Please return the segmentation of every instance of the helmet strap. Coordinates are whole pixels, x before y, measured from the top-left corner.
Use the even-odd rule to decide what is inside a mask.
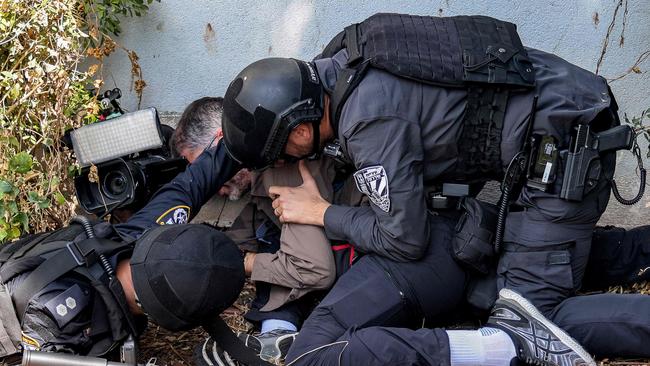
[[[321,151],[320,144],[320,120],[314,120],[313,122],[312,120],[313,134],[313,141],[311,154],[308,157],[309,160],[315,160],[319,158],[320,156]]]

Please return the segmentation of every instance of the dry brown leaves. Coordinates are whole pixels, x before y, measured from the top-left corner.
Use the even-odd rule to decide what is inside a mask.
[[[43,231],[60,225],[72,214],[74,207],[71,197],[71,187],[67,178],[70,154],[60,147],[59,139],[67,128],[81,125],[67,112],[76,99],[81,108],[87,101],[80,96],[78,87],[88,81],[88,74],[77,69],[85,54],[82,44],[86,36],[81,30],[75,14],[75,1],[65,0],[44,2],[33,0],[8,0],[1,3],[9,11],[0,13],[0,127],[4,137],[0,142],[0,153],[3,158],[0,167],[0,175],[6,187],[13,187],[16,191],[6,193],[0,200],[0,234],[10,232],[6,239],[15,237],[15,228],[26,229],[16,221],[28,223],[32,231]],[[13,168],[4,162],[19,154],[32,157],[33,162],[27,171]]]

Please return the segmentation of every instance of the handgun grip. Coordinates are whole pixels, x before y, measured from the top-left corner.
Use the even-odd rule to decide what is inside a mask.
[[[597,134],[597,138],[598,144],[597,148],[599,152],[609,151],[612,150],[631,149],[633,145],[635,135],[633,129],[627,125],[622,125],[615,127]]]

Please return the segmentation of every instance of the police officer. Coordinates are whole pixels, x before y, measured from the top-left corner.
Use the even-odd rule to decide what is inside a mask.
[[[425,184],[466,183],[502,176],[511,162],[533,134],[551,139],[551,152],[568,150],[575,126],[591,126],[596,133],[617,124],[615,104],[604,79],[539,50],[517,48],[514,68],[534,81],[532,87],[505,97],[502,91],[488,88],[486,92],[415,81],[413,77],[402,77],[369,65],[372,61],[361,56],[363,73],[352,69],[359,60],[359,43],[313,62],[276,58],[258,61],[245,68],[230,85],[224,99],[224,141],[232,158],[252,168],[264,168],[279,159],[294,160],[317,154],[326,143],[337,139],[344,154],[358,170],[354,174],[358,189],[370,198],[372,208],[331,205],[321,198],[311,183],[297,188],[273,187],[275,213],[281,221],[323,226],[330,238],[348,240],[380,264],[375,272],[389,272],[391,279],[424,316],[433,317],[455,306],[464,284],[464,271],[452,260],[444,262],[449,253],[434,231],[434,219],[427,212]],[[613,153],[601,153],[597,163],[597,173],[578,199],[559,199],[563,186],[563,169],[556,166],[542,177],[546,187],[524,186],[506,220],[505,244],[499,260],[499,287],[517,290],[548,316],[565,320],[588,309],[590,315],[609,320],[626,318],[623,312],[612,314],[612,310],[640,299],[598,297],[569,298],[580,285],[590,248],[592,231],[608,200],[614,162]],[[452,70],[457,66],[472,74],[460,57],[446,57],[445,47],[455,47],[453,40],[481,39],[485,34],[471,34],[471,29],[455,39],[447,28],[440,30],[436,37],[413,37],[394,47],[406,47],[405,52],[436,49],[448,63],[439,66]],[[309,319],[293,347],[302,351],[334,341],[338,338],[306,339],[304,328],[313,325]],[[425,28],[414,24],[438,21],[402,15],[400,21],[385,20],[415,34]],[[616,325],[612,324],[578,334],[586,341],[608,338]],[[407,267],[398,262],[415,262],[423,274],[400,277]],[[334,313],[341,301],[329,303],[340,282],[324,301],[329,307],[318,307],[324,312]],[[509,336],[521,335],[531,330],[511,324]],[[370,42],[372,37],[346,30],[345,36]],[[452,44],[417,44],[421,40],[452,39]],[[475,68],[487,66],[489,75],[500,77],[489,64],[498,59],[498,55]],[[481,29],[485,17],[469,20],[473,29]],[[488,48],[489,52],[511,53],[506,47]],[[372,24],[379,27],[387,15],[379,15]],[[308,354],[297,351],[292,355],[296,361]],[[340,94],[341,84],[356,85]],[[350,314],[348,325],[355,325],[355,314]],[[385,37],[386,44],[400,37]],[[509,27],[500,25],[494,28],[498,32]],[[423,271],[427,264],[436,270]],[[473,116],[484,124],[468,120]],[[367,282],[372,276],[356,279]],[[488,94],[491,101],[482,100]]]
[[[203,325],[212,333],[219,314],[236,300],[244,284],[244,269],[239,251],[234,243],[221,232],[206,225],[159,226],[145,232],[134,245],[129,241],[125,242],[111,226],[104,222],[93,225],[85,221],[86,231],[79,230],[80,225],[72,225],[52,233],[42,233],[5,246],[0,253],[3,289],[0,293],[3,340],[2,357],[13,351],[8,342],[20,343],[22,349],[96,356],[104,355],[131,335],[136,340],[146,325],[145,313],[151,321],[169,330],[183,330]],[[106,255],[106,262],[92,255],[85,256],[83,252]],[[95,234],[90,238],[86,237],[89,229]]]
[[[643,251],[636,241],[624,240],[628,245],[618,245],[624,235],[620,229],[612,230],[601,229],[596,232],[598,237],[594,239],[595,247],[592,251],[590,264],[592,268],[590,277],[587,286],[592,289],[601,289],[605,286],[612,285],[619,285],[625,280],[639,280],[643,278],[638,275],[640,269],[647,267],[648,261],[635,254]],[[259,197],[257,209],[265,207],[251,217],[259,219],[267,216],[261,212],[272,215],[272,208],[264,202],[269,185],[280,184],[295,186],[299,185],[301,181],[300,174],[296,168],[288,165],[280,169],[265,170],[253,188],[253,196]],[[189,106],[183,114],[188,116],[180,121],[194,120],[195,125],[190,128],[182,128],[175,130],[175,135],[179,135],[179,141],[186,141],[186,146],[180,143],[175,146],[180,150],[185,150],[187,156],[198,157],[211,143],[211,138],[199,141],[195,141],[186,131],[196,129],[196,123],[205,120],[220,119],[220,107],[207,113],[198,113],[208,101],[202,99]],[[283,244],[292,246],[290,250],[295,255],[297,251],[304,252],[313,261],[315,257],[324,255],[317,250],[320,244],[316,241],[320,237],[313,234],[311,230],[319,229],[306,225],[294,226],[294,230],[303,227],[304,231],[291,231],[291,235],[284,238],[293,241]],[[148,209],[142,212],[148,212],[150,224],[155,224],[154,219],[173,206],[173,201],[168,203],[165,192],[173,191],[177,197],[178,193],[175,183],[171,183],[169,187],[165,187],[162,191],[151,203],[152,207],[162,207],[158,213]],[[203,164],[197,165],[189,166],[188,171],[177,177],[177,181],[186,181],[186,175],[192,176],[197,175],[219,177],[219,172],[209,171],[221,167],[216,164],[207,165]],[[598,349],[606,356],[640,355],[639,350],[644,348],[625,344],[622,348],[612,349],[619,346],[611,344]],[[348,193],[347,184],[337,191],[338,196],[346,196],[346,198],[338,197],[335,201],[349,205],[358,205],[360,193],[353,187]],[[250,231],[255,232],[258,225],[251,225],[245,215],[242,224],[233,228],[238,235],[246,240],[253,235]],[[312,174],[331,175],[328,181],[334,179],[333,172],[331,168],[334,164],[327,158],[322,158],[323,162],[314,161],[309,164],[328,168],[320,172],[311,168]],[[213,347],[213,342],[207,342],[201,346],[207,350],[200,357],[222,358],[221,351],[218,347]],[[184,194],[190,194],[194,192],[205,192],[215,188],[206,180],[197,180],[195,189]],[[193,135],[214,136],[217,127],[210,125]],[[332,189],[324,186],[322,177],[316,177],[316,182],[321,193]],[[292,281],[278,278],[276,283],[285,286],[295,286]],[[286,293],[304,293],[306,289],[291,289],[285,288]],[[635,258],[634,267],[630,267],[627,262],[622,261],[627,258]],[[191,204],[198,201],[188,196],[183,199]],[[216,139],[209,150],[218,148],[219,143]],[[286,295],[273,297],[277,300],[286,301]],[[192,206],[189,211],[196,212],[201,208]],[[628,247],[630,255],[620,254],[621,250],[625,251]],[[272,263],[277,262],[271,255],[266,255]],[[577,327],[573,322],[564,326]],[[637,343],[642,343],[645,338],[641,336]],[[210,198],[207,194],[201,193],[201,197]],[[646,278],[650,272],[646,271],[642,273]],[[269,313],[270,317],[277,316],[277,313]],[[367,271],[363,269],[360,273],[367,275]],[[339,292],[343,289],[339,286],[335,292]],[[632,232],[643,232],[642,228]],[[305,334],[309,335],[309,329],[305,329]],[[140,218],[135,218],[139,221],[148,222]],[[642,237],[641,233],[632,237]],[[342,269],[337,264],[337,272]],[[299,324],[300,320],[296,320],[294,324]],[[633,353],[628,351],[635,347]],[[286,262],[293,263],[294,259]],[[300,258],[307,258],[303,254]],[[261,277],[260,280],[269,280]],[[211,352],[217,349],[217,353]]]
[[[296,165],[281,168],[271,169],[254,176],[244,168],[219,190],[218,194],[236,200],[247,190],[251,191],[250,200],[227,230],[226,235],[239,244],[241,250],[245,252],[244,261],[246,273],[256,285],[255,297],[245,318],[259,327],[260,334],[240,334],[241,339],[265,360],[276,364],[283,359],[300,325],[314,306],[315,300],[308,294],[331,287],[336,275],[336,270],[329,241],[325,237],[322,229],[309,225],[281,225],[273,213],[267,190],[270,184],[298,186],[301,182]],[[222,98],[205,97],[194,101],[187,106],[178,122],[170,140],[172,154],[185,157],[191,165],[205,149],[218,144],[221,137]],[[204,343],[194,354],[200,357],[194,361],[198,364],[229,363],[219,347],[214,347],[212,340]],[[330,161],[312,163],[313,174],[322,175],[319,180],[326,198],[331,190],[331,180],[327,182],[333,167]],[[310,246],[300,245],[308,241]],[[199,211],[197,206],[190,211]]]
[[[198,212],[201,206],[217,193],[220,188],[240,170],[241,166],[230,158],[221,144],[206,149],[186,170],[156,192],[149,203],[143,208],[130,217],[126,223],[115,225],[120,232],[136,239],[146,229],[160,225],[177,224],[183,224],[189,222]]]

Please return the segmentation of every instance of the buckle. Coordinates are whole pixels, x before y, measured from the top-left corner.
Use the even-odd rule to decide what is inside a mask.
[[[74,243],[73,241],[66,244],[66,247],[75,261],[79,266],[85,265],[85,260],[83,255],[81,251],[75,242]]]
[[[92,244],[88,244],[84,245],[85,242],[90,241],[95,241],[98,239],[93,238],[89,239],[85,239],[79,242],[79,243],[72,241],[66,244],[66,247],[79,266],[84,265],[89,266],[93,264],[97,261],[98,256]],[[86,247],[87,251],[82,250]]]

